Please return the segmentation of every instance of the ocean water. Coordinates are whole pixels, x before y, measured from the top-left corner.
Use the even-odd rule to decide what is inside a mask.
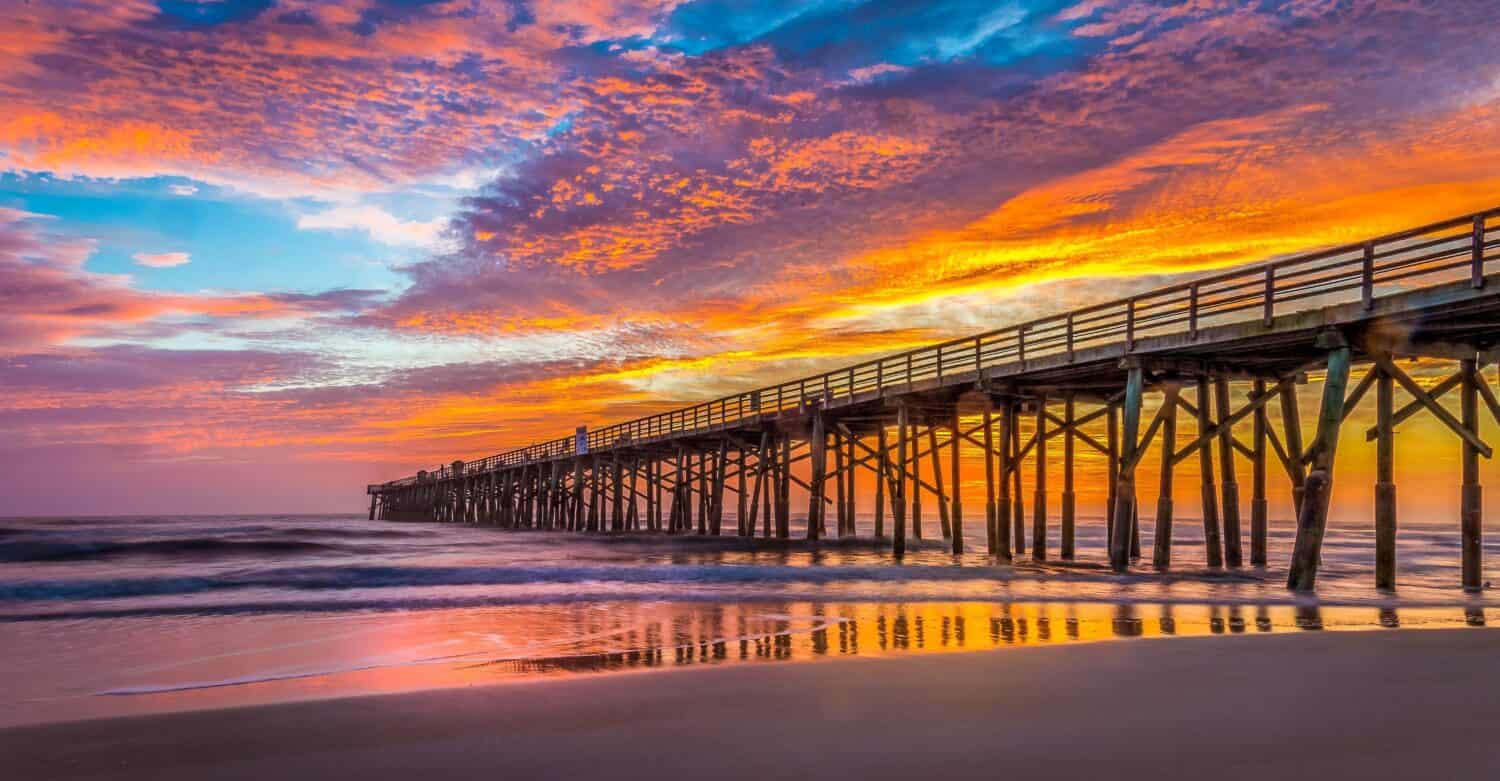
[[[933,518],[900,564],[862,521],[860,538],[810,543],[660,535],[588,535],[365,520],[358,516],[231,516],[0,520],[0,725],[489,683],[528,677],[626,672],[687,665],[808,661],[854,655],[925,653],[1190,635],[1471,626],[1500,623],[1500,598],[1461,592],[1456,523],[1405,524],[1398,537],[1398,591],[1391,595],[1373,589],[1373,533],[1368,527],[1334,526],[1327,538],[1317,594],[1293,596],[1283,585],[1293,531],[1289,522],[1272,523],[1269,567],[1211,571],[1204,564],[1201,526],[1180,518],[1174,529],[1174,568],[1163,574],[1142,566],[1123,578],[1107,571],[1102,520],[1080,519],[1076,563],[1019,561],[1003,568],[986,560],[981,520],[965,529],[970,555],[950,555]],[[1486,559],[1497,563],[1500,545],[1486,543]],[[1143,529],[1142,545],[1149,558],[1150,529]]]

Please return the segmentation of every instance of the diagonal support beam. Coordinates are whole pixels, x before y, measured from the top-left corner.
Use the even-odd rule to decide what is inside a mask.
[[[1349,395],[1345,402],[1343,416],[1346,421],[1357,405],[1373,386],[1380,375],[1380,370],[1378,364],[1369,368],[1353,391]]]
[[[1263,394],[1253,397],[1249,403],[1228,417],[1223,423],[1213,426],[1202,432],[1187,445],[1174,453],[1171,463],[1175,465],[1193,454],[1219,436],[1222,431],[1233,426],[1240,421],[1253,414],[1281,392],[1282,388],[1289,387],[1296,382],[1297,374],[1295,372],[1283,378]],[[1191,411],[1190,404],[1183,409]],[[1180,397],[1178,403],[1183,403]]]
[[[1122,460],[1121,465],[1121,471],[1133,473],[1135,469],[1153,442],[1158,431],[1163,424],[1167,415],[1167,410],[1170,404],[1163,404],[1158,410],[1147,430],[1141,438],[1136,450],[1131,456]]]
[[[1078,421],[1070,423],[1060,416],[1049,411],[1046,415],[1047,419],[1057,427],[1048,431],[1046,435],[1049,439],[1065,435],[1070,435],[1102,453],[1107,454],[1107,448],[1091,436],[1078,429]]]
[[[1458,436],[1475,449],[1487,459],[1492,457],[1492,449],[1481,440],[1476,433],[1466,427],[1456,418],[1438,403],[1434,397],[1422,388],[1387,356],[1377,356],[1376,361],[1381,370],[1386,372],[1423,407],[1429,411]],[[1463,372],[1459,372],[1461,381]]]
[[[1477,390],[1481,398],[1484,402],[1494,420],[1500,424],[1500,401],[1497,401],[1496,397],[1489,386],[1488,382],[1481,371],[1475,373],[1475,378]]]
[[[1456,373],[1445,379],[1432,388],[1428,393],[1430,397],[1434,401],[1441,398],[1448,392],[1458,386],[1463,378],[1461,373]],[[1419,399],[1410,402],[1402,407],[1393,415],[1391,423],[1394,426],[1403,422],[1424,408],[1423,402]],[[1366,433],[1366,441],[1374,441],[1378,435],[1378,427],[1370,427]]]

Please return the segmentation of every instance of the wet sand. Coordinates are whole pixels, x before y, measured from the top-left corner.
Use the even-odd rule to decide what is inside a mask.
[[[423,779],[448,778],[824,778],[903,779],[945,778],[1332,779],[1491,777],[1500,761],[1500,633],[1486,629],[1347,632],[1145,640],[928,656],[889,657],[572,677],[445,690],[26,727],[0,731],[0,763],[6,778],[275,779],[298,778]]]

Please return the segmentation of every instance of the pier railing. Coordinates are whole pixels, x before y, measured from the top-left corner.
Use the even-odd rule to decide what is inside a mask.
[[[1486,224],[1500,214],[1497,208],[1364,241],[1216,273],[1140,294],[875,359],[812,376],[792,380],[588,431],[585,438],[590,452],[714,431],[766,415],[804,408],[811,403],[836,404],[860,394],[911,387],[917,383],[1057,355],[1071,356],[1080,349],[1122,343],[1127,353],[1139,338],[1184,332],[1192,340],[1202,328],[1260,318],[1269,324],[1274,317],[1304,308],[1358,300],[1369,309],[1379,297],[1395,292],[1466,279],[1476,288],[1483,284],[1486,263],[1495,261],[1496,228]],[[465,472],[477,472],[576,455],[578,437],[566,436],[465,463]],[[416,481],[415,476],[382,485],[393,488]],[[440,466],[432,474],[441,478],[452,470]]]

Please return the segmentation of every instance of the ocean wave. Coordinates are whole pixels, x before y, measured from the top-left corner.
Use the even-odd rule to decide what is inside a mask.
[[[262,536],[295,538],[322,537],[330,537],[344,539],[401,539],[431,537],[439,534],[438,530],[393,529],[389,528],[352,528],[336,526],[277,526],[261,524],[246,525],[215,528],[216,533],[225,536]]]
[[[793,584],[819,585],[866,582],[1003,582],[1018,579],[1033,579],[1043,572],[1050,582],[1119,582],[1102,568],[1026,567],[1003,569],[958,566],[906,566],[874,565],[829,567],[815,566],[703,564],[629,566],[342,566],[290,567],[216,575],[212,577],[157,577],[106,579],[40,580],[0,583],[0,603],[181,595],[250,588],[310,591],[428,587],[594,584],[686,586],[728,586]],[[1251,573],[1183,571],[1174,574],[1129,576],[1160,583],[1208,578],[1226,582],[1255,582],[1261,579]]]
[[[143,540],[59,539],[21,539],[0,543],[0,561],[17,562],[73,561],[132,555],[173,556],[245,556],[317,553],[348,550],[342,546],[301,540],[236,540],[211,537]]]
[[[841,592],[833,596],[814,588],[790,589],[742,589],[729,592],[685,592],[670,588],[649,588],[624,592],[603,585],[564,593],[523,593],[484,595],[394,596],[336,600],[264,599],[197,604],[86,607],[0,612],[0,624],[44,621],[170,617],[423,611],[523,606],[625,603],[720,603],[782,605],[793,603],[886,604],[892,603],[1105,604],[1134,607],[1153,606],[1182,606],[1347,608],[1450,609],[1494,608],[1494,602],[1475,604],[1464,598],[1325,598],[1289,592],[1263,595],[1205,594],[1180,595],[1066,594],[1005,594],[957,597],[939,588],[908,591],[898,596],[875,592]]]

